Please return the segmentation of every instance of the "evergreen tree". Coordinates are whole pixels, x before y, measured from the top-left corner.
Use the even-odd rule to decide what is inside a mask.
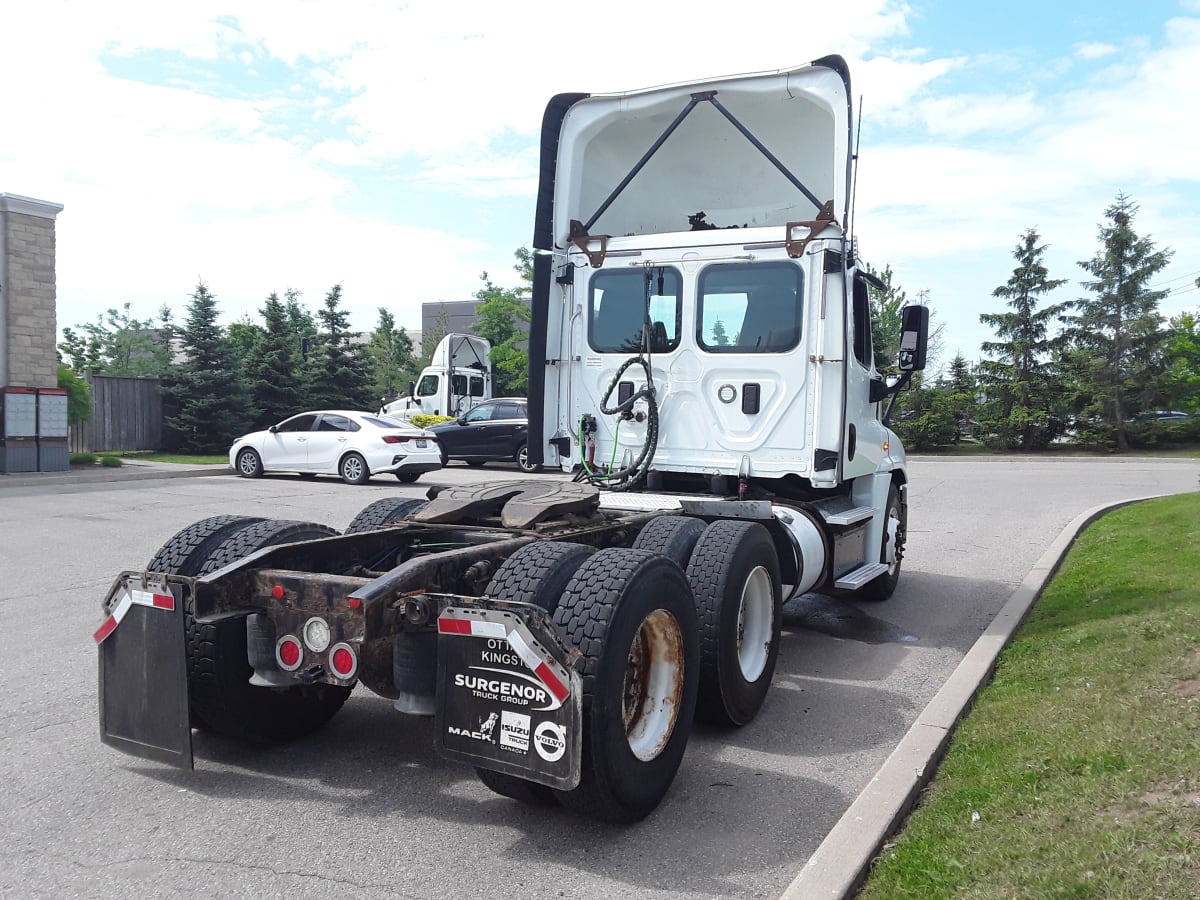
[[[1156,250],[1152,238],[1138,235],[1131,224],[1139,208],[1123,193],[1105,211],[1106,221],[1098,227],[1102,247],[1092,259],[1078,263],[1093,279],[1081,283],[1092,295],[1075,301],[1076,315],[1072,316],[1070,332],[1081,389],[1092,399],[1086,412],[1096,411],[1111,425],[1118,450],[1129,449],[1127,419],[1141,406],[1151,403],[1161,394],[1163,375],[1163,345],[1165,337],[1158,305],[1168,292],[1149,288],[1149,281],[1167,265],[1173,253],[1169,250]]]
[[[347,314],[341,307],[342,288],[339,283],[327,292],[323,306],[316,314],[321,326],[318,335],[319,350],[313,369],[315,378],[311,393],[314,407],[346,409],[378,409],[379,404],[372,394],[370,379],[370,359],[365,346],[352,344]]]
[[[260,411],[259,424],[265,426],[276,423],[307,408],[300,344],[289,316],[288,309],[276,292],[271,292],[261,309],[264,325],[252,356],[247,360],[246,378],[251,390],[255,407]]]
[[[252,426],[253,416],[249,392],[238,370],[234,353],[218,324],[215,298],[201,280],[191,297],[186,324],[179,332],[185,360],[169,369],[163,380],[164,406],[174,413],[165,417],[165,424],[178,449],[198,453],[217,453],[227,450],[234,439]]]
[[[728,346],[730,342],[724,323],[719,317],[713,322],[711,339],[714,346]]]
[[[960,351],[951,362],[945,386],[955,423],[955,433],[954,442],[958,443],[972,428],[972,422],[975,412],[976,379],[966,359]]]
[[[1062,318],[1069,304],[1053,304],[1039,308],[1039,302],[1045,295],[1066,283],[1066,279],[1051,279],[1043,262],[1045,249],[1036,228],[1029,228],[1022,235],[1012,254],[1018,264],[1005,284],[994,289],[991,296],[1006,300],[1011,312],[980,314],[981,322],[991,326],[1002,340],[983,342],[982,350],[997,358],[980,361],[978,371],[989,401],[982,423],[994,442],[1009,448],[1022,450],[1043,449],[1064,427],[1062,420],[1053,414],[1062,395],[1050,360],[1062,338],[1048,334],[1053,320]]]
[[[416,371],[412,341],[404,327],[396,327],[393,315],[385,308],[380,306],[378,323],[369,340],[368,351],[372,359],[372,385],[375,395],[381,405],[407,393],[407,383],[415,377]]]

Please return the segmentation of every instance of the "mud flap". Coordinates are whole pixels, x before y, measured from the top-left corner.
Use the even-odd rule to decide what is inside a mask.
[[[182,584],[148,586],[140,573],[126,573],[119,577],[104,605],[110,614],[94,636],[99,645],[99,701],[101,742],[132,755],[191,770],[193,762],[188,700],[183,592]]]
[[[571,790],[579,784],[581,765],[581,676],[568,665],[568,655],[544,619],[526,622],[525,617],[509,610],[449,607],[439,615],[436,748],[445,757],[562,790]]]

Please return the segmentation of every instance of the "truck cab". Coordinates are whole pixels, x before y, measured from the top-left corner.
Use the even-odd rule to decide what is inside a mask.
[[[612,95],[559,95],[546,111],[542,148],[555,148],[552,166],[545,158],[539,208],[531,346],[545,349],[530,365],[530,433],[540,433],[544,463],[564,469],[613,470],[653,488],[754,491],[801,501],[848,487],[881,506],[890,480],[904,481],[902,445],[882,420],[888,391],[874,366],[868,286],[871,277],[850,234],[852,153],[848,71],[840,57],[827,57],[803,68]]]
[[[490,360],[491,344],[485,339],[473,335],[450,333],[441,339],[432,354],[430,365],[422,370],[418,379],[410,383],[408,394],[384,404],[380,410],[381,414],[409,419],[418,414],[460,417],[483,401],[493,397],[493,376]]]

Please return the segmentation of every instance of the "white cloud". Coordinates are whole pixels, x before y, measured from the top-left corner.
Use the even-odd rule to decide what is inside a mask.
[[[1113,44],[1097,42],[1075,44],[1074,53],[1078,58],[1089,61],[1103,58],[1119,52],[1119,48]]]

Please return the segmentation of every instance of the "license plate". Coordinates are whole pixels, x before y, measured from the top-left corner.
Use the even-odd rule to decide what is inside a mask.
[[[427,439],[416,439],[415,444],[417,448],[427,448]]]

